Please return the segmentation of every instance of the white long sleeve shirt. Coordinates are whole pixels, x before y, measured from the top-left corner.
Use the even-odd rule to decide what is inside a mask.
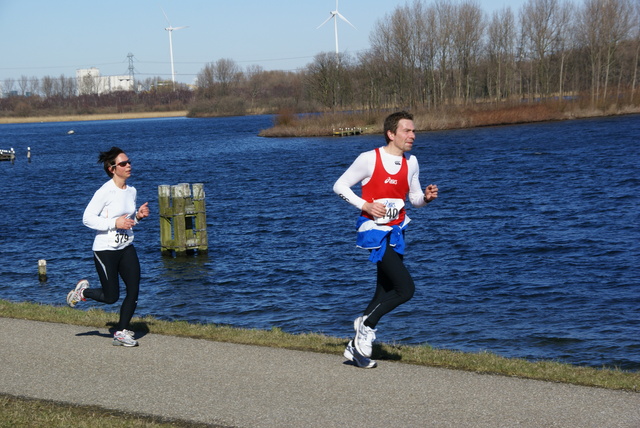
[[[137,192],[134,187],[127,185],[124,189],[118,188],[113,180],[109,180],[96,191],[84,212],[82,224],[96,231],[92,251],[117,250],[124,248],[133,242],[134,236],[132,229],[125,230],[116,228],[116,219],[124,214],[135,219],[136,211],[136,202]]]
[[[356,194],[351,188],[359,182],[364,185],[368,182],[372,175],[376,162],[376,150],[372,150],[360,154],[352,164],[335,183],[333,187],[333,191],[355,207],[361,210],[366,201]],[[412,155],[407,154],[408,180],[410,186],[408,198],[413,207],[421,207],[425,205],[424,194],[419,179],[419,168],[417,158]],[[402,156],[389,155],[384,149],[380,150],[382,162],[385,169],[389,174],[397,174],[401,168],[402,160]]]

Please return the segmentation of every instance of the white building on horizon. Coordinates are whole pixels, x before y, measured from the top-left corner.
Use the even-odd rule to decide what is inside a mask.
[[[118,91],[134,91],[134,83],[132,77],[128,75],[112,76],[101,76],[98,68],[94,67],[87,69],[76,69],[76,79],[78,95],[95,94],[103,94]]]

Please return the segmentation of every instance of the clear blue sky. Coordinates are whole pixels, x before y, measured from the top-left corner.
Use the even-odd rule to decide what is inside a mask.
[[[169,25],[163,15],[165,11],[173,27],[190,26],[173,32],[174,63],[177,81],[191,84],[204,65],[222,58],[234,59],[241,67],[257,64],[268,70],[296,70],[310,63],[317,53],[336,51],[332,21],[317,29],[336,7],[335,0],[131,0],[120,1],[38,0],[0,0],[0,85],[8,78],[55,76],[75,77],[75,69],[97,67],[103,75],[128,75],[128,53],[133,53],[136,78],[160,76],[171,79],[168,32],[163,29]],[[398,7],[407,4],[407,0],[339,0],[339,10],[357,29],[339,20],[338,27],[340,52],[355,53],[369,48],[369,36],[376,23]],[[476,0],[487,15],[508,5],[517,14],[525,0]]]

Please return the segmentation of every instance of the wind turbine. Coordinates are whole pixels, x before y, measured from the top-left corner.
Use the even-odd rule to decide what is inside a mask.
[[[162,11],[165,17],[165,18],[169,24],[170,25],[164,29],[169,32],[169,37],[170,54],[171,66],[171,70],[173,87],[175,88],[175,80],[174,61],[173,57],[172,38],[172,32],[175,30],[184,29],[182,28],[187,28],[189,26],[172,27],[170,22],[166,14],[162,8],[161,9]]]
[[[355,29],[357,28],[347,20],[343,15],[339,13],[338,8],[338,0],[336,0],[336,10],[330,12],[330,17],[328,18],[321,24],[316,28],[318,29],[332,19],[334,19],[335,46],[336,50],[336,57],[339,53],[338,32],[337,23],[338,19],[337,18],[341,19],[347,23]]]

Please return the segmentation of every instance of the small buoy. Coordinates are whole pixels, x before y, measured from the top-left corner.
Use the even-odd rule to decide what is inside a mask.
[[[76,132],[74,130],[70,130],[66,133],[69,135],[73,134]]]

